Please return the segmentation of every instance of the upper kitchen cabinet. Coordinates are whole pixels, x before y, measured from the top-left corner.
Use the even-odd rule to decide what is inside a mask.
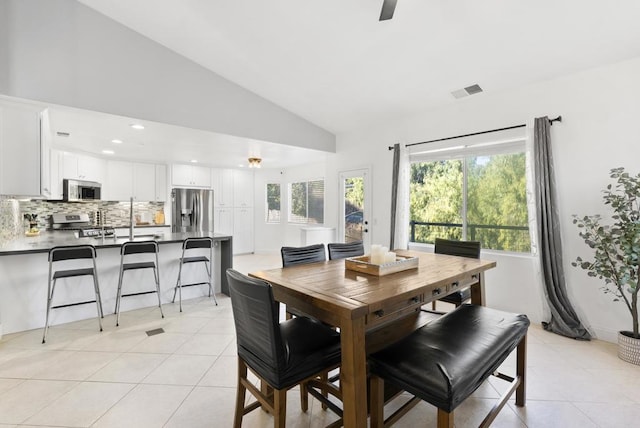
[[[171,168],[172,183],[174,186],[178,186],[210,188],[211,186],[211,173],[209,168],[199,166],[191,165],[173,164]]]
[[[133,173],[134,171],[134,192],[133,196],[136,201],[155,201],[156,197],[156,176],[155,178],[156,170],[154,164],[134,163]]]
[[[103,187],[103,192],[102,199],[114,201],[128,201],[134,194],[134,170],[132,162],[109,160],[107,163],[107,171],[105,184]]]
[[[107,162],[102,159],[76,153],[64,152],[62,162],[62,178],[90,181],[101,183],[105,181],[105,171],[107,167]]]
[[[233,207],[234,189],[234,175],[233,177],[234,170],[228,169],[213,168],[211,171],[212,183],[212,187],[214,191],[214,205],[217,207]]]
[[[48,143],[51,139],[41,139],[41,124],[43,117],[43,110],[39,107],[8,102],[1,102],[0,107],[0,194],[4,195],[27,196],[43,196],[48,197],[50,190],[48,174],[48,168],[44,167],[47,177],[43,180],[42,170],[44,161],[48,162]],[[43,150],[47,151],[43,157]]]
[[[143,163],[135,163],[124,161],[110,161],[107,162],[107,177],[104,188],[104,195],[102,199],[118,201],[127,201],[132,197],[137,201],[143,202],[152,201],[165,201],[167,196],[166,181],[166,166]]]
[[[254,183],[254,176],[253,171],[241,170],[233,170],[233,187],[234,207],[253,207]]]
[[[156,196],[155,201],[159,202],[163,202],[167,200],[168,195],[167,178],[167,169],[166,165],[157,164],[159,165],[155,165],[155,173],[156,185],[155,184],[156,191]]]

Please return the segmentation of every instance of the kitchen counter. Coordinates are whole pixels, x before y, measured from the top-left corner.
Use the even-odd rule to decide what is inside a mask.
[[[118,247],[129,240],[128,236],[123,238],[113,237],[100,238],[89,237],[77,238],[73,231],[43,231],[37,236],[24,236],[0,246],[0,256],[34,253],[48,252],[51,248],[56,246],[77,245],[92,245],[99,249],[100,248]],[[211,234],[205,234],[193,232],[183,233],[172,233],[169,229],[165,232],[150,234],[144,232],[144,227],[136,227],[134,230],[134,241],[155,240],[160,244],[183,242],[186,238],[210,236],[216,241],[227,241],[231,239],[231,236],[217,233]]]
[[[33,237],[23,236],[0,246],[0,320],[5,334],[44,327],[47,297],[48,253],[51,248],[57,246],[88,244],[97,247],[97,266],[100,288],[105,315],[110,313],[115,306],[120,262],[120,248],[129,238],[98,238],[90,237],[76,238],[73,231],[41,231],[40,235]],[[172,233],[170,227],[164,232],[135,227],[135,241],[154,240],[159,244],[158,258],[159,262],[158,272],[160,279],[162,305],[171,304],[179,268],[179,260],[182,255],[182,243],[186,238],[211,236],[214,241],[212,266],[214,291],[228,294],[228,284],[225,271],[233,266],[232,237],[224,234]],[[91,300],[93,293],[93,284],[90,277],[69,278],[56,286],[55,301],[64,303]],[[52,311],[52,325],[95,317],[95,305],[80,305]],[[128,292],[146,291],[153,282],[153,275],[147,270],[128,272],[124,282]],[[151,293],[122,299],[123,311],[141,308],[157,306],[157,297]],[[190,266],[183,273],[184,283],[200,283],[207,274],[202,266]],[[208,295],[208,286],[195,286],[183,288],[183,299],[195,298]],[[69,268],[80,267],[82,261],[69,261]]]

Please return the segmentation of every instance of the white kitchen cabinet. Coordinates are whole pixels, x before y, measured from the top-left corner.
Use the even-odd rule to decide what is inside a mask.
[[[1,103],[0,108],[0,194],[5,195],[28,196],[41,196],[42,192],[41,115],[42,109],[34,106],[10,103]]]
[[[63,154],[60,150],[50,149],[50,182],[51,190],[49,198],[51,199],[58,200],[63,198],[62,173],[62,162]]]
[[[253,205],[254,176],[253,171],[239,170],[233,170],[233,189],[234,207],[252,207]]]
[[[213,168],[211,171],[212,183],[212,187],[214,191],[214,205],[217,207],[232,207],[234,202],[234,174],[234,170],[230,169]]]
[[[233,254],[241,254],[252,253],[254,250],[254,230],[253,226],[254,222],[253,213],[253,208],[249,207],[236,207],[234,210],[234,222],[233,245]]]
[[[62,164],[63,178],[90,181],[101,183],[105,182],[105,172],[107,169],[107,161],[99,158],[81,154],[68,152],[64,152]]]
[[[103,187],[103,192],[102,199],[114,201],[128,201],[133,196],[134,188],[133,182],[134,178],[134,174],[133,163],[124,161],[109,160],[107,163],[107,169],[106,180]]]
[[[51,162],[52,164],[51,155],[52,134],[49,117],[48,110],[44,110],[41,114],[40,119],[40,143],[41,162],[40,167],[41,177],[40,175],[41,183],[41,196],[48,198],[52,198],[52,187],[53,183],[52,181]]]
[[[134,187],[133,196],[136,201],[156,201],[156,168],[155,164],[137,163],[133,163],[133,185]]]
[[[172,184],[175,186],[187,186],[207,188],[211,188],[211,173],[210,168],[192,165],[172,164]]]
[[[162,202],[166,201],[168,196],[167,179],[167,170],[166,165],[159,164],[155,166],[155,191],[156,195],[155,197],[155,201]]]
[[[233,235],[234,231],[234,212],[233,208],[219,207],[214,207],[214,230],[216,233],[220,233],[229,235]]]

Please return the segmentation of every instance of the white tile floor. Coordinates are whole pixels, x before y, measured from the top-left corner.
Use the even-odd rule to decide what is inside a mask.
[[[104,319],[105,332],[99,333],[94,319],[52,327],[46,344],[41,344],[41,330],[6,335],[0,343],[0,428],[19,426],[58,427],[226,427],[232,426],[235,395],[236,366],[234,332],[230,300],[220,295],[217,308],[209,298],[201,298],[184,302],[184,312],[180,315],[176,305],[163,305],[166,317],[162,320],[156,307],[122,313],[119,328],[111,314]],[[529,329],[527,406],[518,409],[511,400],[492,425],[496,427],[569,428],[610,427],[614,428],[640,426],[640,369],[617,359],[616,345],[600,341],[578,342],[545,332],[535,324]],[[476,426],[502,390],[504,384],[491,378],[455,412],[457,428]],[[291,427],[320,427],[336,419],[332,413],[322,411],[318,402],[313,399],[308,414],[300,412],[298,393],[289,393],[287,425]],[[235,268],[244,272],[280,266],[279,254],[235,257]],[[398,427],[435,426],[435,409],[422,402],[398,423]],[[273,418],[260,411],[255,411],[245,417],[245,427],[271,427]],[[145,332],[161,326],[165,333],[149,337]],[[514,361],[511,357],[505,364],[511,368]]]

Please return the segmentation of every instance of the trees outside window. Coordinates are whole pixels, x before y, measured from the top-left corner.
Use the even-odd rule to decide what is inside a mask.
[[[411,164],[410,201],[410,238],[412,242],[433,243],[436,237],[451,239],[477,240],[481,242],[483,248],[518,252],[531,252],[526,197],[525,156],[523,152],[510,153],[461,155],[438,160],[416,162]]]
[[[324,221],[324,180],[315,180],[311,181],[290,183],[289,188],[289,222],[300,223],[322,224]]]
[[[266,223],[280,223],[281,219],[281,187],[280,183],[266,183]]]

